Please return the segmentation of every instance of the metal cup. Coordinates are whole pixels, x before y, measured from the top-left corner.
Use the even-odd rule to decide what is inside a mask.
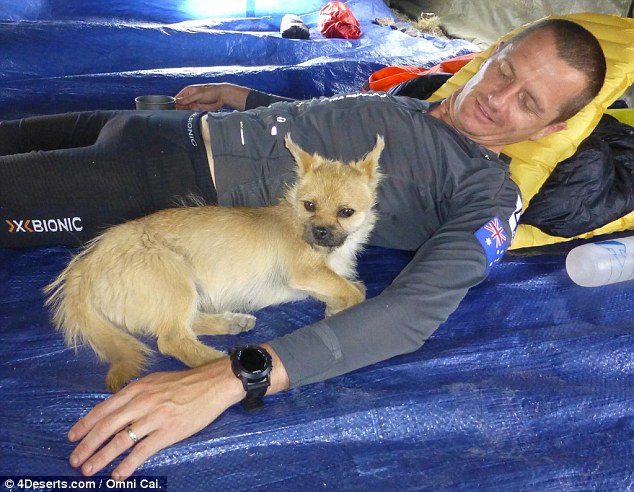
[[[135,97],[136,109],[139,110],[171,110],[176,109],[176,101],[174,97],[165,95],[146,95],[142,96]]]

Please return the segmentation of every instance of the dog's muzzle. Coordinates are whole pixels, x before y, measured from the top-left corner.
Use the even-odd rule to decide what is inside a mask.
[[[329,226],[317,225],[307,226],[304,233],[304,239],[310,244],[331,248],[335,248],[341,246],[345,241],[348,235],[343,231]]]

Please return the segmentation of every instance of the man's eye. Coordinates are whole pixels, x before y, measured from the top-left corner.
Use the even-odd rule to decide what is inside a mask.
[[[352,216],[355,212],[355,210],[350,208],[343,208],[345,209],[341,209],[338,213],[338,216],[344,218],[348,218]]]
[[[304,207],[306,211],[311,212],[315,212],[316,208],[316,206],[313,202],[309,201],[304,201]]]
[[[522,93],[519,97],[520,97],[520,106],[526,111],[535,115],[537,115],[537,111],[531,105],[527,97]]]

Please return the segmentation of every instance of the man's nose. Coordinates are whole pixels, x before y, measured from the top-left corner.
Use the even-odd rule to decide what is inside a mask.
[[[505,84],[495,88],[489,95],[489,106],[494,110],[499,111],[509,107],[510,103],[517,93],[517,88],[515,84],[509,83],[511,84]]]

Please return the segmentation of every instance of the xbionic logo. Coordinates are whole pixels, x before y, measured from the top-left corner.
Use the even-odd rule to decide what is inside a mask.
[[[199,145],[198,144],[195,138],[194,129],[194,125],[193,120],[197,113],[193,113],[188,117],[187,124],[187,129],[188,137],[192,146],[196,147]]]
[[[49,219],[32,219],[12,220],[6,219],[5,222],[8,226],[8,233],[34,233],[57,232],[77,232],[83,230],[82,221],[80,217],[65,217],[67,218]]]

